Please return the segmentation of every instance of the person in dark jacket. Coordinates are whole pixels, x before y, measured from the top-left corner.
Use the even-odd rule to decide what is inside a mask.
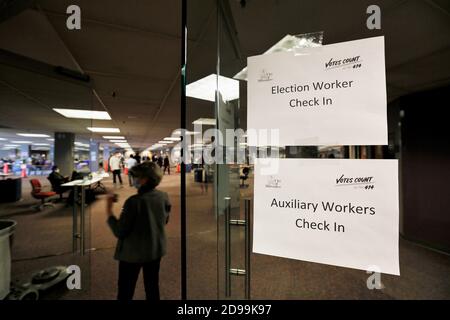
[[[164,168],[163,173],[165,174],[167,169],[169,176],[170,174],[170,161],[168,155],[166,154],[163,161],[163,166]]]
[[[167,193],[156,189],[162,178],[162,171],[156,163],[148,162],[134,166],[131,170],[135,186],[138,190],[137,194],[128,198],[125,202],[119,220],[113,215],[113,204],[116,200],[114,195],[109,195],[107,203],[108,224],[118,240],[114,258],[119,261],[118,300],[131,300],[134,294],[136,283],[141,269],[143,269],[145,291],[147,300],[159,300],[159,271],[161,258],[166,254],[166,241],[165,226],[168,222],[171,205]]]

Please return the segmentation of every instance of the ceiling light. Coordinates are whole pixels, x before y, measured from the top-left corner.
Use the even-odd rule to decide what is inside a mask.
[[[45,143],[33,143],[34,146],[48,146],[51,144]]]
[[[215,126],[216,124],[216,119],[212,118],[200,118],[192,122],[192,124],[207,125],[211,125]]]
[[[239,98],[239,81],[229,78],[221,76],[217,76],[216,74],[212,74],[206,77],[189,84],[186,87],[186,96],[195,98],[214,102],[216,99],[216,88],[219,91],[224,101],[229,101],[234,100]]]
[[[15,144],[6,144],[3,146],[8,147],[19,147],[19,145]]]
[[[179,137],[167,137],[162,140],[171,141],[181,141],[181,138]]]
[[[127,140],[109,140],[110,142],[115,143],[127,143]]]
[[[191,131],[185,130],[185,135],[196,135],[201,134],[201,132],[193,131]],[[176,135],[181,136],[182,132],[181,134],[181,130],[177,130],[173,132],[173,135]]]
[[[104,111],[81,110],[79,109],[63,109],[53,108],[53,110],[67,118],[85,119],[100,120],[111,120],[111,118],[108,112]]]
[[[158,141],[159,144],[169,144],[173,142],[165,141],[161,140],[163,141]]]
[[[0,138],[0,141],[6,141],[8,139],[2,138]]]
[[[101,133],[120,133],[120,129],[118,128],[111,128],[93,127],[87,127],[88,130],[92,132]]]
[[[50,136],[45,134],[41,134],[27,133],[17,133],[18,136],[29,137],[47,138],[51,137]]]
[[[30,144],[33,142],[29,141],[11,141],[12,143],[19,144]]]
[[[55,141],[55,139],[53,138],[50,138],[45,140],[49,141]]]
[[[117,140],[121,139],[125,139],[125,137],[123,136],[103,136],[104,139],[119,139]]]

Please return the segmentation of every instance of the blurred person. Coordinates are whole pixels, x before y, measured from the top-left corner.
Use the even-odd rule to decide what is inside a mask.
[[[112,194],[107,197],[107,207],[108,223],[113,233],[118,239],[114,258],[119,261],[118,300],[132,300],[140,270],[143,269],[144,283],[147,300],[160,300],[159,285],[159,272],[161,259],[166,253],[166,241],[165,226],[168,222],[171,205],[167,193],[156,189],[160,182],[163,175],[160,168],[154,163],[147,162],[134,166],[131,170],[137,190],[137,194],[131,196],[125,201],[119,220],[113,215],[113,203],[117,201],[117,196]]]
[[[123,184],[121,176],[121,158],[120,153],[116,152],[110,159],[109,165],[111,170],[113,174],[113,180],[114,186],[116,183],[116,178],[117,176],[120,183],[121,187]]]
[[[163,166],[163,159],[161,155],[159,155],[157,159],[157,163],[161,169]]]
[[[128,170],[128,175],[129,185],[131,188],[134,184],[133,181],[133,177],[131,173],[131,169],[135,166],[137,165],[137,161],[132,153],[129,158],[126,161],[126,166]]]
[[[164,175],[166,171],[167,169],[169,176],[170,174],[170,163],[168,155],[166,154],[163,161],[164,171]]]

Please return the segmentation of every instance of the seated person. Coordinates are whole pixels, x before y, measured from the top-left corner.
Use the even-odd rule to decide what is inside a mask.
[[[71,188],[69,187],[64,187],[61,185],[69,181],[69,178],[64,176],[59,172],[59,168],[56,165],[52,167],[52,170],[48,177],[48,179],[50,182],[52,186],[53,191],[57,192],[60,196],[62,199],[62,194],[67,191],[71,190]]]

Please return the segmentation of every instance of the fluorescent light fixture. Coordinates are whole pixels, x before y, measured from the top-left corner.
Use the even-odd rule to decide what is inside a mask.
[[[216,119],[212,118],[200,118],[192,122],[192,124],[207,125],[212,125],[212,126],[216,125]]]
[[[174,142],[179,141],[181,141],[181,138],[179,137],[167,137],[162,140]]]
[[[172,142],[161,140],[163,141],[158,141],[159,144],[163,144],[163,145],[172,143]]]
[[[53,108],[53,110],[67,118],[85,119],[100,120],[111,120],[111,118],[108,112],[104,111],[94,111],[90,110],[74,109],[65,109]]]
[[[127,140],[109,140],[110,142],[115,143],[127,143]]]
[[[126,138],[123,136],[103,136],[104,139],[113,139],[122,140]]]
[[[6,141],[8,139],[2,138],[0,138],[0,141]]]
[[[18,136],[26,137],[30,137],[45,138],[49,138],[50,136],[45,134],[41,134],[27,133],[17,133]]]
[[[89,144],[87,143],[79,142],[78,141],[74,142],[74,145],[77,146],[89,147]]]
[[[34,146],[48,146],[51,144],[45,143],[33,143]]]
[[[54,138],[45,139],[48,141],[52,141],[52,142],[56,140]]]
[[[239,81],[229,78],[221,76],[217,76],[216,74],[212,74],[206,77],[189,84],[186,87],[186,96],[195,98],[214,102],[216,99],[216,92],[217,86],[220,93],[224,101],[229,101],[234,100],[239,98]]]
[[[17,144],[30,144],[33,142],[29,141],[11,141],[12,143]]]
[[[196,135],[201,134],[201,132],[193,131],[191,131],[185,130],[185,135]],[[182,135],[181,130],[177,130],[173,132],[173,135],[177,135],[180,136]]]
[[[317,39],[313,37],[308,37],[307,35],[297,36],[288,34],[266,51],[262,54],[269,54],[277,52],[290,52],[296,50],[294,49],[299,49],[309,47],[317,47],[321,45],[317,41]],[[233,77],[234,79],[247,81],[247,66]]]
[[[6,144],[3,146],[7,147],[11,147],[11,148],[15,147],[19,147],[19,145],[15,144]]]
[[[120,129],[118,128],[112,128],[94,127],[87,127],[88,130],[92,132],[99,133],[120,133]]]

